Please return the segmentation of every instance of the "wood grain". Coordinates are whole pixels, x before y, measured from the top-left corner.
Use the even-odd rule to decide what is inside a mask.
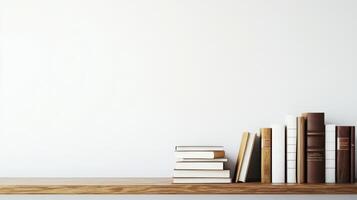
[[[251,183],[216,184],[172,184],[172,178],[0,178],[0,194],[357,194],[357,184],[273,184]]]

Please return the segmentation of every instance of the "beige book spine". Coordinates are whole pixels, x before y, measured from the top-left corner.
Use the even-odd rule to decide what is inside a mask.
[[[262,128],[260,129],[261,135],[261,182],[264,183],[270,183],[272,182],[271,169],[271,147],[272,129],[270,128]]]
[[[236,167],[234,178],[234,179],[237,184],[239,177],[243,160],[243,157],[246,149],[247,143],[249,137],[249,133],[248,132],[244,132],[242,138],[240,145],[240,146],[237,158]]]
[[[306,169],[305,159],[306,155],[305,154],[306,148],[305,144],[306,138],[305,139],[306,122],[306,118],[302,116],[303,117],[298,117],[297,128],[297,173],[297,183],[306,183],[306,176],[305,167]]]

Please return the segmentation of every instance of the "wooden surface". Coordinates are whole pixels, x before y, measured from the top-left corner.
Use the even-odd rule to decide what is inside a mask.
[[[171,178],[0,178],[0,194],[357,194],[357,184],[272,184],[250,183],[226,184],[172,184]]]

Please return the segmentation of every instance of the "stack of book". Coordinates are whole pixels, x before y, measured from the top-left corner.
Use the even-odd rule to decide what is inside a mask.
[[[230,170],[225,170],[225,163],[227,162],[227,158],[225,158],[225,152],[223,146],[176,146],[175,150],[176,162],[173,178],[173,183],[231,183],[230,174]]]
[[[243,133],[233,180],[236,182],[257,181],[265,183],[354,183],[356,174],[355,171],[355,139],[355,126],[338,126],[331,124],[325,125],[325,113],[304,113],[299,116],[286,116],[285,123],[275,124],[270,127],[260,129],[260,134]]]

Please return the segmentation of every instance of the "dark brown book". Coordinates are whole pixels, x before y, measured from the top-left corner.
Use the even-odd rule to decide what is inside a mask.
[[[297,168],[296,167],[297,173],[297,183],[306,183],[306,169],[305,171],[306,165],[306,154],[306,139],[305,135],[306,129],[306,121],[304,117],[298,117],[297,122]]]
[[[306,119],[306,183],[325,183],[325,126],[324,113],[304,113],[303,115]]]
[[[350,171],[351,163],[351,150],[350,146],[351,142],[351,127],[347,126],[336,126],[336,179],[336,183],[349,183],[351,180],[351,169]]]
[[[350,144],[350,154],[351,158],[350,163],[351,163],[350,168],[350,182],[353,183],[355,182],[355,127],[353,126],[351,127]]]
[[[272,181],[272,177],[271,172],[272,174],[271,167],[271,149],[272,133],[272,129],[270,128],[262,128],[260,129],[261,135],[261,183],[271,183]]]

